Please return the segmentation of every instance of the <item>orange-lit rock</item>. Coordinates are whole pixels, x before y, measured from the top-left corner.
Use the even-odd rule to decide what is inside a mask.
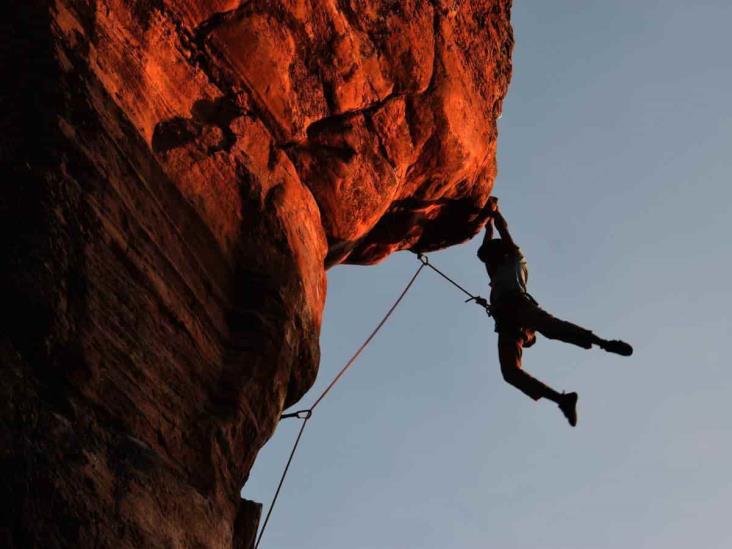
[[[205,28],[203,44],[233,84],[252,91],[252,103],[277,137],[278,144],[296,164],[301,180],[311,190],[319,206],[329,243],[328,264],[340,262],[371,263],[398,249],[413,248],[426,250],[465,240],[479,228],[477,223],[466,222],[466,210],[480,207],[490,193],[495,172],[496,122],[510,77],[511,35],[507,2],[414,2],[385,2],[366,6],[361,2],[302,2],[261,10],[250,8],[233,11]],[[386,234],[377,225],[382,221],[396,227],[393,218],[409,219],[407,232]],[[436,241],[430,238],[430,224],[445,229]]]
[[[4,305],[0,317],[0,456],[1,480],[0,546],[247,547],[256,524],[257,506],[238,497],[258,450],[272,434],[282,409],[300,399],[316,378],[319,356],[318,337],[326,290],[325,267],[343,262],[371,264],[400,249],[431,250],[464,241],[481,227],[476,213],[491,191],[495,174],[496,124],[510,76],[511,33],[508,0],[427,1],[285,0],[42,0],[20,4],[4,24],[7,45],[0,60],[12,76],[3,83],[0,152],[7,173],[0,203]]]

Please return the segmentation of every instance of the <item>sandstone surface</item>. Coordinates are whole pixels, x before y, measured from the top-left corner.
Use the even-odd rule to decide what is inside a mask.
[[[5,183],[0,194],[1,287],[4,301],[0,317],[0,547],[249,547],[260,507],[238,496],[259,449],[273,433],[282,409],[300,400],[316,377],[319,358],[318,338],[326,291],[326,268],[341,263],[372,264],[399,250],[429,251],[461,242],[476,234],[484,221],[477,213],[491,191],[495,175],[496,123],[511,75],[510,0],[33,0],[13,3],[3,25],[0,153]]]

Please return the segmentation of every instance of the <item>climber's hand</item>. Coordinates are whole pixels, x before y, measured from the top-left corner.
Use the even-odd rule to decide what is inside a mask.
[[[498,198],[491,195],[488,199],[483,209],[485,214],[492,217],[498,210]]]
[[[484,307],[488,307],[488,303],[486,299],[481,297],[477,297],[476,299],[475,297],[475,302],[480,305]]]

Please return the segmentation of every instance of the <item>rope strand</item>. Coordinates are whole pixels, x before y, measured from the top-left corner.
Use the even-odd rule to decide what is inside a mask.
[[[417,256],[421,264],[404,288],[401,293],[366,339],[317,398],[310,408],[280,415],[280,419],[295,418],[303,420],[299,431],[280,479],[253,549],[258,548],[270,518],[305,428],[315,409],[353,364],[377,334],[404,298],[425,266],[430,268],[469,297],[468,301],[476,301],[479,305],[483,306],[490,316],[490,307],[484,299],[471,293],[431,264],[428,257],[420,253]]]
[[[417,270],[399,296],[376,327],[357,350],[316,400],[310,409],[312,412],[332,388],[353,364],[361,353],[368,345],[385,323],[400,303],[407,293],[421,272],[425,265],[423,263]]]
[[[479,297],[473,295],[459,284],[443,273],[438,269],[431,264],[428,257],[418,252],[417,256],[420,262],[425,266],[427,266],[433,270],[456,287],[461,291],[467,295],[472,299]]]
[[[254,549],[258,549],[260,543],[263,535],[268,523],[282,486],[293,458],[310,416],[308,416],[303,420],[298,434],[279,482],[273,498],[254,547]]]
[[[481,306],[485,308],[486,312],[491,316],[490,306],[485,299],[478,295],[473,295],[463,287],[434,266],[429,262],[429,258],[421,253],[417,254],[418,259],[424,266],[428,266],[430,268],[457,288],[470,297],[466,302],[474,301]]]
[[[306,425],[316,407],[325,397],[354,363],[362,352],[374,338],[404,298],[425,266],[423,262],[411,278],[401,293],[371,333],[341,369],[329,384],[318,397],[310,408],[291,413],[281,415],[280,419],[291,418],[295,417],[304,420],[291,451],[289,458],[279,481],[278,485],[253,549],[257,549],[260,543],[279,495],[281,489]]]

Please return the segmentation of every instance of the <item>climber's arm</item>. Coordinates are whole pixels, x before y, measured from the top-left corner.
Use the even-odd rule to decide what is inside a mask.
[[[507,223],[505,219],[497,208],[493,213],[493,222],[500,236],[506,243],[515,248],[518,248],[512,238],[509,232]]]
[[[497,209],[497,203],[498,199],[495,197],[489,197],[481,212],[481,215],[486,217],[485,232],[483,240],[483,244],[485,244],[493,238],[494,231],[493,222],[493,216]]]
[[[486,221],[485,228],[484,236],[482,244],[484,245],[493,238],[494,229],[493,224],[493,220],[492,216],[488,216]]]

